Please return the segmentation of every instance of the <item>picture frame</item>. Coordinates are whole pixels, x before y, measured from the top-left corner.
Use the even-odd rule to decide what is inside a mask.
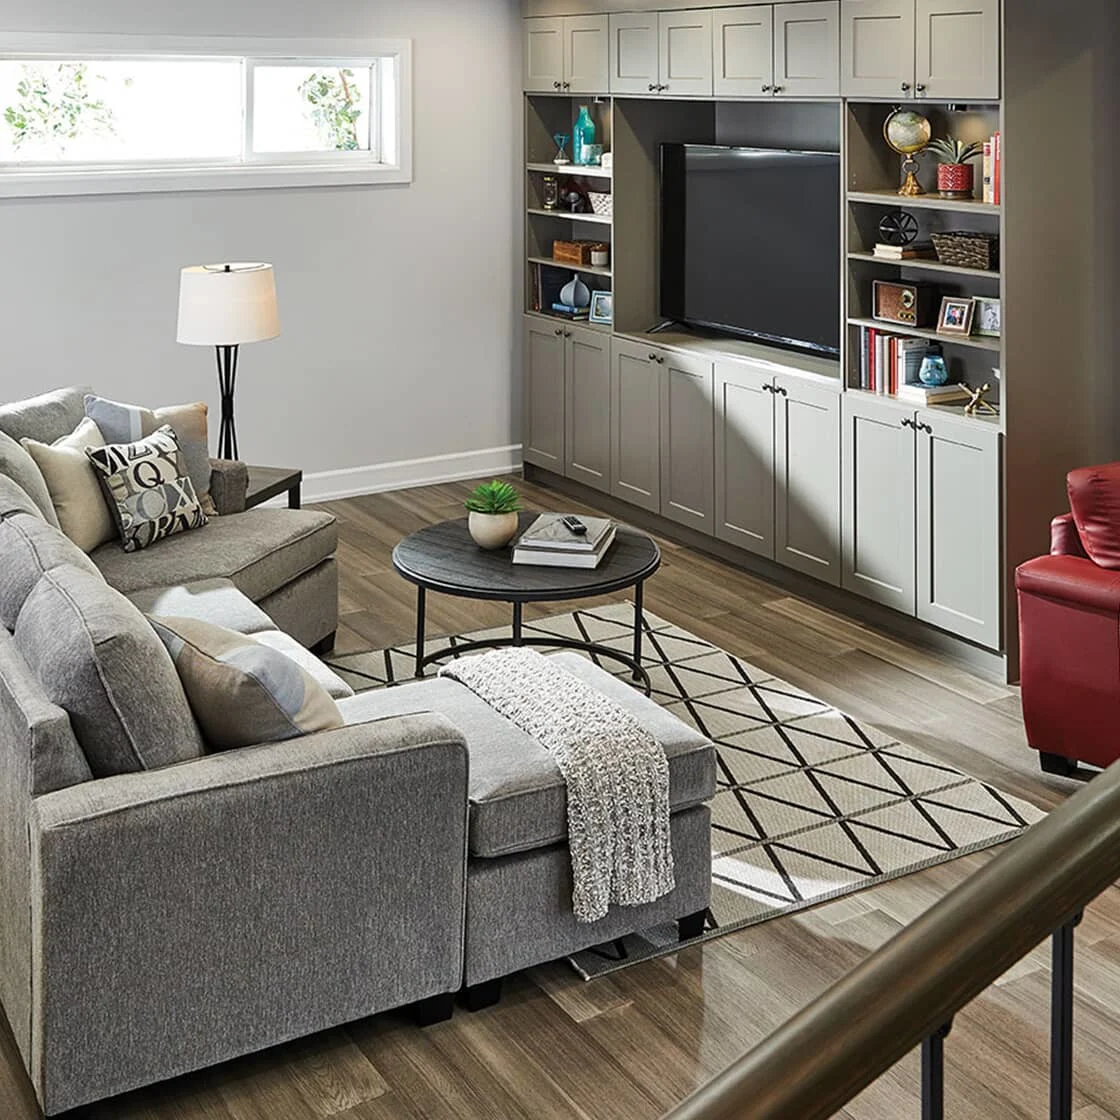
[[[943,298],[938,320],[937,333],[950,336],[965,337],[971,336],[976,303],[972,297],[952,297],[948,296]]]
[[[604,325],[613,325],[613,292],[601,290],[592,293],[589,317],[589,322]]]
[[[974,333],[979,337],[1001,338],[1002,329],[1001,300],[997,297],[974,297]]]

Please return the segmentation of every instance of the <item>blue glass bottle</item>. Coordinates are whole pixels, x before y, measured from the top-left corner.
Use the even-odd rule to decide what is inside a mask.
[[[949,379],[949,372],[943,355],[942,346],[938,343],[931,343],[927,349],[919,371],[919,380],[923,385],[932,387],[945,385]]]
[[[596,131],[595,125],[589,114],[588,106],[581,106],[580,113],[573,130],[573,155],[574,163],[578,165],[585,165],[589,162],[588,148],[595,143]]]

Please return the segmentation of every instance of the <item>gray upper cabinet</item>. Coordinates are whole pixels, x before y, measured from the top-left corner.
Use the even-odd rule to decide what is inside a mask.
[[[814,98],[837,97],[840,91],[840,69],[839,56],[840,16],[838,0],[818,0],[814,2],[785,3],[774,6],[773,27],[773,96]]]
[[[666,351],[657,352],[654,362],[660,367],[660,428],[661,512],[665,517],[708,534],[714,533],[714,442],[713,363],[709,359]]]
[[[660,486],[660,365],[657,361],[658,352],[645,345],[614,338],[611,345],[611,495],[657,514],[661,509]]]
[[[775,433],[774,478],[775,499],[774,558],[782,564],[833,585],[841,584],[841,562],[840,401],[839,386],[820,385],[797,377],[779,375],[774,378]]]
[[[712,13],[709,9],[675,12],[661,12],[658,17],[659,92],[669,96],[686,96],[711,97],[713,93],[713,62]]]
[[[525,382],[523,458],[530,463],[561,474],[564,469],[565,415],[565,350],[564,329],[539,318],[526,316],[524,321],[525,357]]]
[[[999,433],[930,409],[917,414],[917,616],[923,620],[995,650],[1001,646],[1000,531],[1001,523]]]
[[[841,94],[846,97],[897,98],[913,94],[915,47],[915,0],[841,0]]]
[[[915,456],[913,417],[895,405],[848,393],[842,399],[843,510],[843,587],[894,609],[914,615],[915,605]]]
[[[526,92],[557,92],[562,90],[565,79],[564,64],[565,46],[564,19],[560,17],[550,18],[531,18],[523,20],[523,86]]]
[[[609,91],[616,94],[645,95],[657,93],[659,85],[658,28],[658,14],[654,12],[637,12],[609,15]]]
[[[915,88],[919,95],[931,98],[998,99],[1000,95],[1000,19],[999,0],[916,0],[916,43]]]
[[[569,92],[574,94],[605,93],[609,87],[608,48],[608,20],[606,15],[532,18],[524,20],[523,69],[523,85],[526,92]]]
[[[610,384],[610,337],[607,333],[584,328],[570,327],[565,330],[566,433],[564,474],[568,477],[605,492],[610,490],[611,401]]]
[[[773,33],[774,9],[771,4],[715,9],[712,14],[714,81],[714,94],[718,97],[756,97],[772,94],[774,79],[774,38]]]
[[[774,531],[775,487],[774,475],[775,447],[773,372],[769,366],[742,361],[717,361],[714,372],[715,410],[715,535],[728,543],[771,559],[775,556]]]

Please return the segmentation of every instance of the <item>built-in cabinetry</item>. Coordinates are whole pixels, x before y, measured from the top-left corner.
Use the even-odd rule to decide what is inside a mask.
[[[574,94],[606,93],[608,89],[608,21],[606,16],[587,15],[548,18],[540,17],[524,20],[523,85],[527,92],[564,92]]]

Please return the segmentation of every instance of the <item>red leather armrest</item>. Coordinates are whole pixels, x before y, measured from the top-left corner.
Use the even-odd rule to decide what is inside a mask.
[[[1115,615],[1120,617],[1120,572],[1099,567],[1090,560],[1072,556],[1049,556],[1035,559],[1020,566],[1016,572],[1016,586],[1019,592],[1038,596]]]
[[[1051,555],[1058,556],[1071,556],[1087,558],[1072,512],[1054,518],[1051,523]]]

